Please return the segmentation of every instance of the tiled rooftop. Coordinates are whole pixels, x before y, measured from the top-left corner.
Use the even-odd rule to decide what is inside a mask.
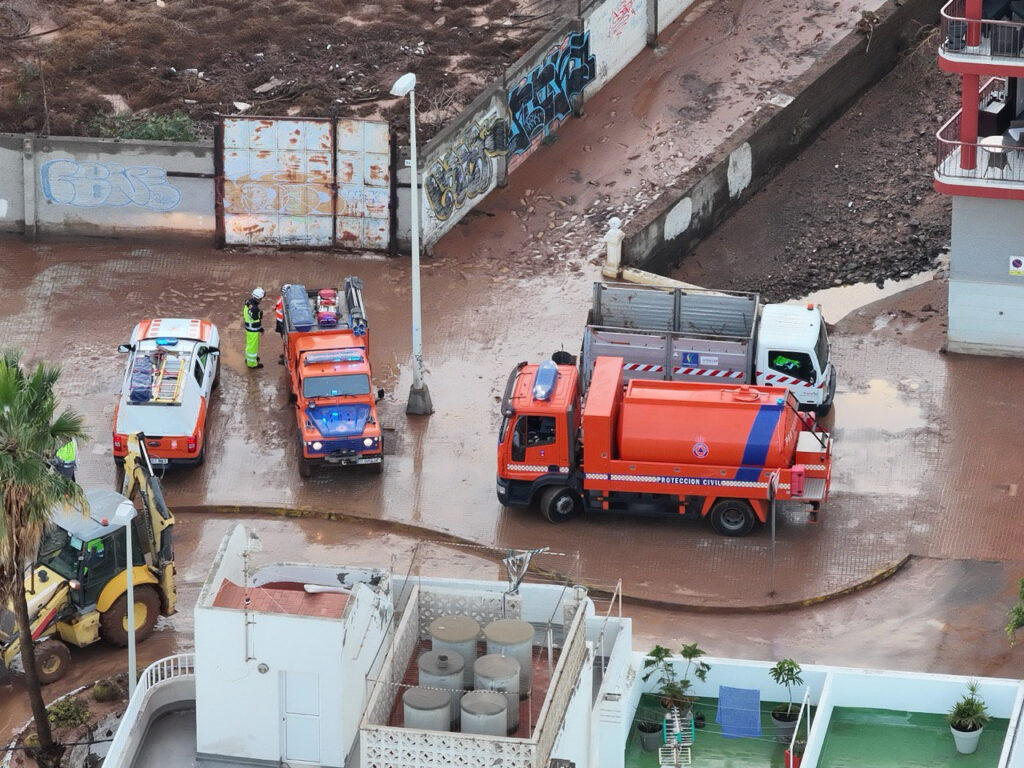
[[[308,594],[300,583],[284,582],[246,588],[225,579],[221,584],[213,604],[216,607],[242,610],[246,608],[253,611],[306,616],[320,618],[341,618],[349,595],[338,593],[322,593]]]

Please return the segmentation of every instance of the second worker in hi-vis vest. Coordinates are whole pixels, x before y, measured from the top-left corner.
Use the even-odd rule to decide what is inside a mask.
[[[247,368],[263,368],[259,355],[260,336],[263,332],[262,322],[263,313],[260,307],[260,301],[265,297],[265,290],[257,286],[243,305],[242,320],[245,331],[246,340],[245,347],[245,360]]]

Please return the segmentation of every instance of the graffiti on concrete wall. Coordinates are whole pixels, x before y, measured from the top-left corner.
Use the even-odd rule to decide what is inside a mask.
[[[434,217],[440,221],[447,221],[467,200],[488,193],[494,180],[495,168],[491,158],[506,154],[505,124],[498,116],[491,116],[479,121],[473,121],[454,139],[451,145],[430,164],[425,173],[423,184],[425,197]]]
[[[65,159],[45,161],[40,167],[42,195],[52,203],[82,207],[115,207],[134,206],[158,212],[169,211],[177,207],[181,199],[180,191],[168,183],[165,169],[153,166],[125,166],[111,163],[81,162]]]
[[[595,58],[590,52],[589,32],[569,34],[559,47],[550,52],[543,62],[509,90],[508,153],[513,156],[526,154],[537,137],[548,132],[572,113],[572,98],[579,96],[586,85],[594,79],[596,73]]]
[[[620,37],[625,29],[634,19],[638,19],[639,15],[635,5],[635,0],[619,0],[618,4],[612,13],[610,25],[610,32],[615,37]]]

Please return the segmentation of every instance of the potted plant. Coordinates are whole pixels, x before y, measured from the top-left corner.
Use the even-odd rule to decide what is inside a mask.
[[[691,708],[694,698],[690,694],[693,682],[690,678],[691,670],[697,679],[704,681],[711,668],[707,663],[699,660],[706,652],[696,643],[682,645],[679,655],[688,662],[681,677],[672,661],[673,655],[671,651],[663,646],[657,645],[650,651],[644,661],[644,669],[648,671],[641,678],[645,682],[655,675],[658,682],[657,692],[660,696],[662,706],[666,708],[674,705],[679,706],[683,714],[687,714]]]
[[[953,707],[947,716],[958,752],[962,754],[971,754],[976,751],[983,729],[990,717],[983,699],[978,694],[979,685],[977,681],[970,681],[967,686],[968,690]]]
[[[804,739],[798,738],[793,741],[792,749],[788,748],[785,751],[785,760],[784,764],[785,768],[800,768],[806,744]]]
[[[774,683],[786,686],[789,701],[788,704],[781,704],[772,709],[771,718],[777,730],[779,741],[790,741],[795,730],[799,709],[793,705],[792,686],[804,684],[801,677],[802,669],[794,660],[788,658],[778,661],[768,672]]]
[[[662,723],[657,720],[655,720],[641,716],[636,723],[642,749],[647,752],[657,751],[662,744]]]

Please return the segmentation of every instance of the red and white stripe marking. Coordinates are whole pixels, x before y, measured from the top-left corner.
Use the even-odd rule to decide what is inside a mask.
[[[764,376],[765,384],[778,385],[783,385],[787,386],[798,385],[820,389],[824,387],[825,381],[824,379],[816,385],[810,383],[796,378],[778,374],[769,373]]]
[[[661,372],[665,368],[661,365],[645,364],[631,363],[625,363],[622,368],[627,371],[650,372]]]
[[[672,370],[675,375],[680,375],[703,376],[724,378],[737,379],[743,378],[743,372],[729,369],[706,369],[690,367],[677,367]]]
[[[729,369],[706,369],[694,367],[676,367],[672,369],[674,375],[698,376],[738,379],[743,378],[743,372]],[[624,363],[623,370],[647,373],[658,373],[664,371],[664,366],[655,364]]]

